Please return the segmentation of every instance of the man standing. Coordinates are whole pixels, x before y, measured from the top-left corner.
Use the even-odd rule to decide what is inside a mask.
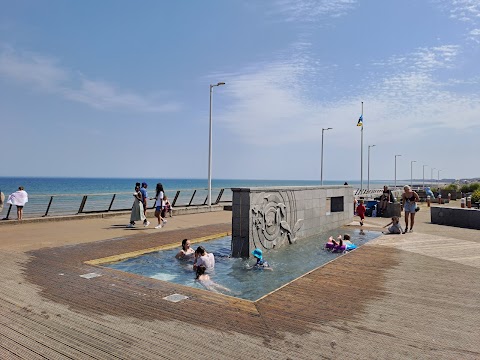
[[[142,199],[144,210],[145,219],[143,224],[144,224],[145,227],[148,227],[150,223],[147,219],[146,217],[147,205],[147,196],[148,198],[147,188],[148,186],[146,182],[143,182],[140,191],[142,195]]]

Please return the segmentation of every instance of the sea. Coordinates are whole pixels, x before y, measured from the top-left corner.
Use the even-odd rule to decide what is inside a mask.
[[[149,186],[149,190],[153,193],[157,183],[161,182],[165,190],[208,189],[208,179],[180,179],[170,178],[164,179],[154,178],[141,179],[127,178],[85,178],[63,177],[0,177],[0,191],[7,195],[17,190],[19,186],[23,186],[30,195],[81,194],[116,193],[133,191],[136,182],[146,182]],[[320,180],[256,180],[234,179],[212,179],[212,188],[220,188],[280,186],[320,186]],[[342,185],[346,182],[353,187],[360,187],[360,180],[324,180],[323,185]],[[381,187],[386,184],[392,183],[392,180],[370,180],[370,186],[375,185],[375,188]],[[364,179],[363,186],[366,189],[367,183]]]
[[[132,195],[136,182],[146,182],[148,186],[149,197],[154,197],[156,184],[161,182],[170,201],[175,199],[175,206],[200,205],[206,203],[208,184],[208,179],[148,178],[139,179],[129,178],[88,178],[66,177],[0,177],[0,191],[4,193],[5,197],[17,190],[19,186],[23,186],[29,195],[29,201],[24,209],[24,217],[32,217],[58,215],[65,215],[81,213],[125,210],[130,209],[133,201]],[[231,188],[244,187],[306,186],[320,186],[320,180],[259,180],[237,179],[212,179],[212,202],[216,201],[225,202],[231,201]],[[324,180],[323,185],[342,185],[346,182],[355,188],[360,188],[360,180]],[[393,181],[379,180],[370,180],[370,188],[380,188],[384,185],[389,185]],[[4,208],[0,215],[5,218],[9,209],[9,205],[5,204]],[[17,217],[13,208],[8,218]],[[367,182],[363,180],[363,189],[367,188]]]

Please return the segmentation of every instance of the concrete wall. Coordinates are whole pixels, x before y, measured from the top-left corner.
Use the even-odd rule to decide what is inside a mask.
[[[353,188],[349,186],[320,186],[318,187],[291,187],[269,188],[233,188],[232,211],[232,256],[237,257],[249,257],[252,250],[256,247],[263,249],[271,249],[295,242],[296,240],[315,235],[341,226],[353,220]]]
[[[462,208],[440,207],[431,207],[431,222],[434,224],[453,226],[464,228],[480,229],[480,210],[474,209]]]

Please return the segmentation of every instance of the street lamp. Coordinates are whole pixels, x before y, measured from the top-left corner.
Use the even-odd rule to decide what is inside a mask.
[[[324,135],[324,131],[333,129],[329,127],[330,128],[322,128],[322,133],[321,150],[321,184],[323,187],[323,153]]]
[[[396,177],[397,179],[396,174],[397,165],[396,167],[397,160],[397,156],[398,157],[403,155],[395,155],[395,173],[394,184],[395,190],[397,186],[396,185]]]
[[[434,183],[433,176],[433,170],[437,169],[436,168],[432,168],[431,171],[431,187],[433,187],[433,181]]]
[[[425,189],[425,178],[424,171],[426,166],[429,166],[427,165],[423,165],[423,189]]]
[[[371,147],[375,147],[377,145],[369,145],[368,148],[368,161],[367,170],[368,176],[367,189],[369,192],[370,188],[369,189],[370,182],[370,149]]]
[[[414,160],[412,161],[411,162],[411,186],[413,189],[413,163],[417,162]]]
[[[443,169],[438,169],[437,176],[437,188],[439,188],[439,175],[442,170]]]
[[[209,151],[208,172],[208,206],[211,207],[211,188],[212,166],[212,101],[213,87],[218,86],[225,85],[225,83],[223,82],[219,82],[216,84],[210,84],[210,102],[209,123]]]

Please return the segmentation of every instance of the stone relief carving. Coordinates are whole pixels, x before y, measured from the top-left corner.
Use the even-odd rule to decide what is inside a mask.
[[[293,190],[284,192],[264,193],[259,193],[252,202],[252,237],[255,247],[270,249],[289,243],[295,242],[297,232],[303,227],[303,219],[296,219],[296,203]]]

